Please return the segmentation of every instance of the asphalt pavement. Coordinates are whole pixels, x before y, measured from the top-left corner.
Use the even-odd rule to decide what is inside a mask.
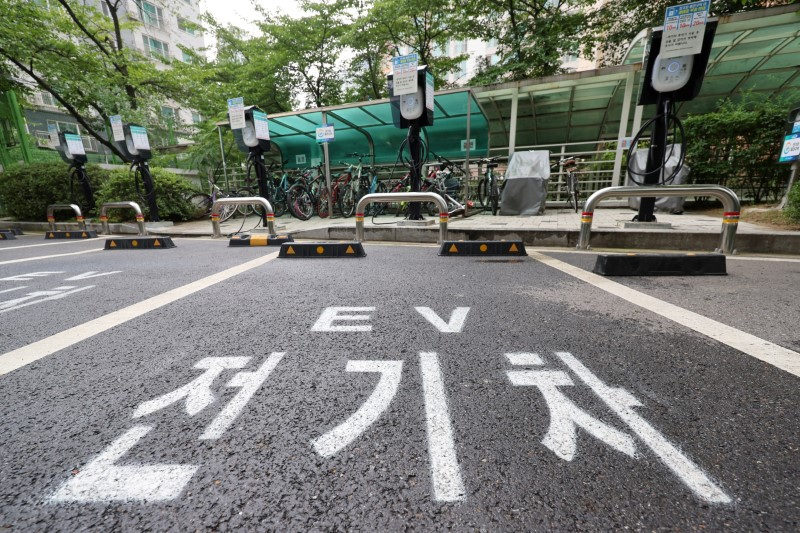
[[[603,278],[590,273],[596,255],[559,249],[529,249],[530,257],[438,257],[436,246],[366,243],[366,259],[281,259],[271,247],[229,248],[225,240],[175,238],[175,250],[101,250],[102,240],[51,244],[36,235],[0,242],[0,529],[14,531],[135,530],[588,530],[797,530],[800,526],[800,422],[797,401],[800,370],[798,258],[729,257],[727,277]]]

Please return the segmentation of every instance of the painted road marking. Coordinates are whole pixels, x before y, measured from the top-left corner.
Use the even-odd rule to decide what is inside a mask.
[[[92,249],[83,251],[67,253],[33,257],[29,258],[24,258],[20,259],[10,260],[0,262],[0,265],[12,264],[46,259],[69,256],[86,254],[104,250],[102,248]]]
[[[35,272],[8,277],[4,278],[0,278],[0,281],[29,281],[37,277],[45,277],[49,276],[53,274],[61,274],[66,272],[64,271],[43,271],[39,272]]]
[[[570,353],[557,351],[556,355],[622,420],[627,424],[630,428],[677,477],[699,497],[713,503],[730,503],[731,499],[687,457],[636,412],[633,407],[641,407],[641,403],[623,389],[610,387],[604,383]]]
[[[415,307],[416,311],[418,312],[432,324],[442,333],[460,333],[464,326],[470,307],[458,307],[452,312],[448,322],[444,322],[431,308],[425,307]]]
[[[90,462],[76,475],[64,484],[49,498],[54,502],[140,501],[144,502],[172,500],[178,497],[198,468],[197,466],[164,464],[148,465],[131,465],[119,466],[114,463],[120,459],[154,428],[147,426],[135,426],[121,436]]]
[[[17,310],[28,306],[50,301],[58,300],[75,293],[94,288],[94,285],[84,287],[66,286],[56,287],[50,290],[36,291],[26,294],[25,296],[2,302],[0,302],[0,314]]]
[[[800,377],[800,353],[791,350],[701,315],[633,289],[559,260],[536,252],[528,254],[534,259],[647,310],[655,313],[753,357],[794,375]]]
[[[335,325],[334,322],[339,321],[365,321],[370,319],[370,315],[364,313],[375,311],[375,307],[328,307],[322,313],[310,330],[320,332],[368,332],[372,330],[372,324],[348,325]]]
[[[85,244],[87,241],[75,240],[63,240],[65,241],[52,242],[37,244],[14,246],[4,247],[0,248],[0,252],[4,251],[15,250],[25,248],[45,246],[49,246],[71,244]]]
[[[61,332],[36,342],[0,355],[0,376],[8,373],[56,352],[171,303],[240,274],[261,266],[275,259],[279,252],[275,252],[250,261],[158,295]]]
[[[433,352],[420,352],[420,367],[425,401],[426,423],[429,445],[429,450],[434,496],[437,501],[461,501],[465,499],[466,494],[455,450],[453,434],[442,376],[437,354]]]
[[[89,279],[99,277],[107,276],[123,272],[121,271],[100,272],[98,271],[89,271],[84,273],[65,279],[65,281],[75,281]]]
[[[347,446],[365,432],[373,423],[377,421],[390,404],[398,391],[402,375],[403,361],[388,361],[348,360],[346,368],[346,372],[372,372],[380,374],[379,381],[372,393],[356,412],[343,422],[320,437],[314,439],[311,443],[317,453],[327,458],[334,455]]]

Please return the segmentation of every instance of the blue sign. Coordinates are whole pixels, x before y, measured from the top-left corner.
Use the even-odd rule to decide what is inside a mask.
[[[800,133],[800,121],[798,121],[793,124],[792,133]]]
[[[783,146],[781,150],[779,162],[790,162],[797,161],[800,157],[800,133],[794,133],[796,134],[789,135],[785,137]]]
[[[335,129],[333,124],[322,124],[320,127],[316,128],[316,141],[319,143],[329,143],[333,141],[335,136]]]

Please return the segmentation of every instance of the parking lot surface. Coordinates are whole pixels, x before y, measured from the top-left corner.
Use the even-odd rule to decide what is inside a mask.
[[[727,277],[604,278],[590,273],[596,254],[532,249],[528,257],[438,257],[436,246],[366,244],[366,259],[281,259],[274,248],[229,248],[225,240],[179,239],[172,250],[102,250],[102,240],[45,244],[39,235],[0,243],[0,528],[9,530],[144,529],[222,530],[395,529],[519,530],[714,529],[795,531],[800,527],[800,413],[797,408],[800,362],[798,259],[729,258]]]

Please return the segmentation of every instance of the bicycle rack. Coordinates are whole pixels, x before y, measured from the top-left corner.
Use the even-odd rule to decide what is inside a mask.
[[[579,238],[577,249],[589,250],[589,243],[594,210],[595,206],[602,200],[611,197],[645,197],[650,196],[665,197],[711,196],[720,200],[724,208],[720,247],[714,251],[726,254],[735,254],[734,243],[740,212],[740,202],[736,194],[728,188],[716,185],[665,185],[661,186],[626,186],[608,187],[597,191],[588,198],[583,208]]]
[[[433,201],[439,206],[440,229],[438,244],[442,245],[447,238],[449,215],[446,202],[441,196],[435,193],[423,192],[418,193],[408,192],[401,192],[399,193],[376,193],[368,194],[362,197],[357,204],[355,216],[356,220],[356,242],[360,243],[365,240],[364,221],[364,211],[367,205],[374,202],[400,202]]]
[[[224,205],[261,205],[266,211],[268,231],[269,235],[275,235],[274,222],[274,211],[269,201],[262,197],[229,197],[216,200],[212,205],[211,214],[211,218],[213,230],[213,237],[216,238],[222,237],[219,219],[219,206]]]
[[[148,234],[144,222],[144,218],[140,206],[135,202],[113,202],[102,204],[99,215],[102,226],[102,232],[105,234],[111,234],[108,222],[107,210],[111,208],[129,208],[134,210],[136,214],[136,220],[138,227],[138,236],[147,236]]]
[[[75,204],[53,204],[47,206],[47,220],[51,231],[55,231],[55,223],[54,212],[57,210],[72,210],[75,214],[80,231],[85,231],[86,227],[85,220],[79,206]]]

